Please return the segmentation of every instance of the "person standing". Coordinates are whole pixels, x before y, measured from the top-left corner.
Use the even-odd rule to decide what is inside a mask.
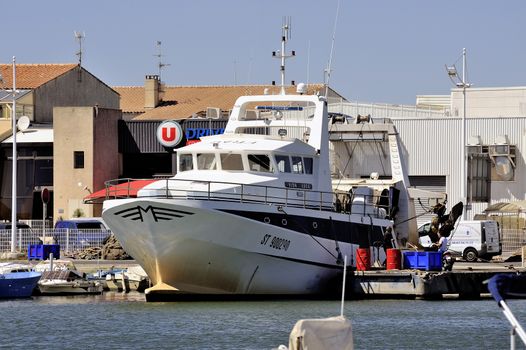
[[[437,242],[433,244],[436,248],[437,246],[437,251],[442,253],[442,254],[446,252],[448,248],[448,239],[439,232],[438,234],[439,238],[438,242]]]

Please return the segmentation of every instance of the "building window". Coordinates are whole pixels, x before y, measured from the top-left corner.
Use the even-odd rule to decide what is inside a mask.
[[[84,167],[84,152],[82,151],[74,151],[74,168],[77,169],[83,169]]]
[[[467,190],[468,194],[468,202],[490,202],[491,168],[491,163],[488,154],[470,154],[468,157],[468,186]]]

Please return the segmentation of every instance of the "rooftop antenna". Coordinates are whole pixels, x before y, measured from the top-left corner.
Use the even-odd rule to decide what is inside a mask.
[[[283,17],[282,24],[282,36],[281,51],[273,51],[272,56],[276,58],[281,59],[281,68],[280,66],[281,74],[281,89],[280,94],[285,95],[285,59],[295,56],[295,51],[293,50],[290,55],[286,55],[286,42],[290,39],[291,35],[291,17],[289,16],[287,17]]]
[[[162,56],[163,58],[162,51],[162,43],[161,41],[157,41],[156,44],[157,44],[158,52],[156,55],[153,56],[158,57],[158,69],[159,81],[162,81],[161,77],[161,73],[162,69],[168,66],[170,66],[170,64],[164,63],[162,61]]]
[[[325,88],[325,95],[328,99],[328,92],[330,79],[332,68],[332,61],[334,49],[336,31],[340,5],[340,0],[338,0],[335,20],[334,25],[332,40],[330,54],[327,68],[325,70],[326,79]]]
[[[80,32],[74,31],[74,34],[75,38],[79,45],[79,49],[76,54],[76,55],[78,58],[79,65],[78,74],[78,81],[80,82],[82,78],[81,74],[82,60],[82,53],[83,55],[82,46],[82,41],[83,41],[85,37],[85,33],[83,31],[82,33]]]

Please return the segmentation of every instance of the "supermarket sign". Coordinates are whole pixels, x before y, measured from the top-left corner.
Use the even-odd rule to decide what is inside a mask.
[[[182,126],[176,121],[172,120],[162,122],[157,129],[156,135],[159,142],[162,145],[169,148],[174,148],[180,144],[183,140],[183,135],[186,139],[186,145],[199,142],[201,137],[222,134],[224,133],[224,128],[188,128],[183,132]]]

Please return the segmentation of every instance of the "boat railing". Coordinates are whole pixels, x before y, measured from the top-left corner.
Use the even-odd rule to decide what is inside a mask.
[[[338,212],[366,216],[385,218],[389,210],[388,205],[376,204],[387,202],[381,200],[382,197],[372,193],[352,193],[350,202],[342,201],[342,193],[318,191],[313,191],[307,188],[303,188],[306,184],[289,183],[289,187],[280,187],[263,185],[218,181],[193,180],[181,179],[163,179],[158,181],[165,182],[165,185],[150,189],[144,187],[145,180],[127,178],[106,181],[106,194],[105,199],[130,198],[136,197],[141,189],[141,198],[147,197],[195,200],[226,201],[245,203],[256,203],[289,207],[313,209],[324,211]]]

